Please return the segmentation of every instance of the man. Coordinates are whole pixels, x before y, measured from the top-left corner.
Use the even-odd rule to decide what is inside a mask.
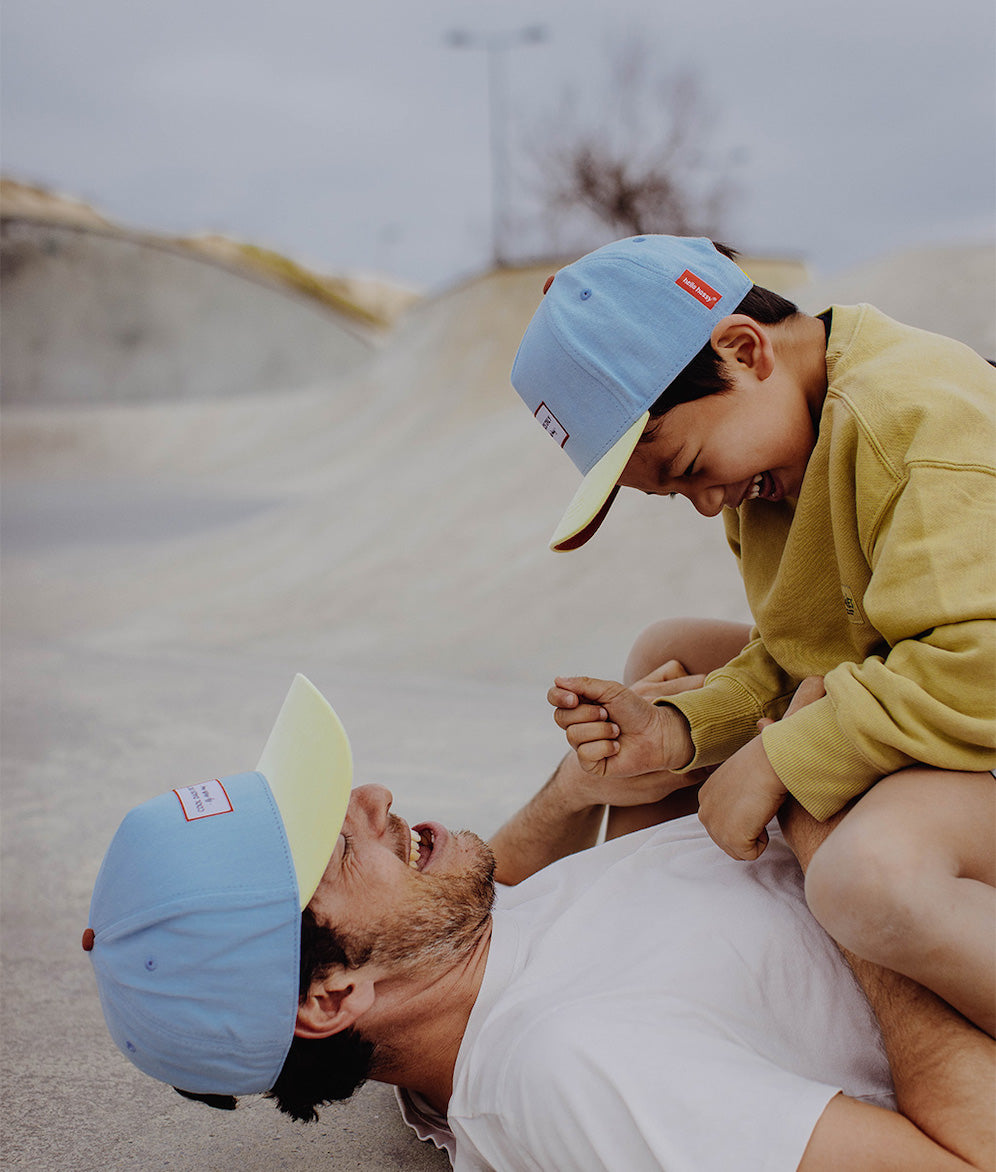
[[[391,812],[391,794],[377,785],[352,790],[348,740],[333,712],[304,678],[297,676],[255,771],[172,792],[132,810],[119,829],[98,877],[83,945],[91,952],[107,1022],[118,1046],[143,1070],[197,1097],[271,1091],[281,1107],[305,1119],[317,1104],[347,1095],[366,1075],[399,1086],[404,1113],[419,1133],[447,1147],[456,1169],[730,1169],[988,1168],[993,1156],[994,1043],[916,985],[860,962],[855,967],[878,1017],[901,1114],[891,1111],[888,1071],[873,1019],[850,973],[804,907],[797,865],[777,836],[760,862],[747,870],[714,847],[694,819],[686,818],[593,846],[605,804],[632,801],[619,782],[584,774],[568,758],[538,795],[487,844],[469,832],[451,833],[435,822],[410,827]],[[786,821],[786,837],[804,865],[825,831],[797,810]],[[493,876],[507,883],[492,911]]]

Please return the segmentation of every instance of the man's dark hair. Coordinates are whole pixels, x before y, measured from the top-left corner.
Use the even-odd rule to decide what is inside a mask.
[[[267,1094],[281,1111],[298,1120],[306,1122],[318,1119],[316,1107],[337,1100],[347,1099],[369,1078],[374,1046],[351,1028],[325,1038],[311,1039],[295,1036],[277,1079]],[[305,999],[313,983],[335,967],[356,968],[369,958],[369,950],[351,949],[345,939],[335,929],[318,923],[310,909],[305,907],[301,920],[299,999]],[[195,1094],[174,1088],[182,1095],[220,1109],[234,1110],[238,1100],[233,1096]]]
[[[693,401],[711,394],[721,393],[731,390],[731,385],[724,375],[721,359],[708,342],[669,385],[649,410],[650,418],[658,418],[678,404]],[[800,312],[794,303],[769,290],[754,285],[733,311],[748,316],[764,325],[774,325]],[[731,260],[736,260],[739,253],[726,245],[714,242],[716,249]]]
[[[349,1098],[369,1077],[374,1047],[354,1029],[350,1028],[325,1038],[311,1039],[295,1036],[276,1082],[267,1094],[274,1099],[279,1109],[293,1118],[305,1122],[317,1120],[316,1106]],[[310,909],[306,907],[302,913],[299,997],[303,1001],[314,982],[336,967],[357,968],[369,958],[369,950],[351,950],[346,941],[335,929],[318,923]]]

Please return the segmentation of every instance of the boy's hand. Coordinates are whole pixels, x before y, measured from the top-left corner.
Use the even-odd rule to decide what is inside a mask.
[[[556,710],[555,720],[564,730],[582,768],[587,772],[610,776],[635,776],[655,771],[681,769],[693,756],[693,748],[687,723],[675,708],[656,706],[620,683],[585,677],[557,677],[547,699]]]
[[[712,838],[727,854],[736,859],[753,860],[760,856],[768,844],[767,824],[778,811],[787,796],[787,791],[770,764],[759,735],[716,769],[703,785],[699,794],[699,816]],[[785,714],[789,715],[826,694],[820,677],[809,677],[800,684]],[[759,732],[774,721],[762,718],[758,723]]]
[[[733,859],[752,860],[758,858],[768,844],[767,823],[774,817],[788,793],[768,760],[759,735],[719,766],[704,783],[699,793],[699,818],[715,842]]]

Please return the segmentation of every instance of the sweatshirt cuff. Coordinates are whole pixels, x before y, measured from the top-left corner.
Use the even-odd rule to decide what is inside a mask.
[[[762,743],[772,767],[789,792],[817,820],[823,821],[835,814],[850,800],[867,789],[879,779],[881,772],[861,754],[844,735],[837,722],[831,701],[825,697],[792,715],[765,728],[762,734]]]
[[[659,706],[670,705],[682,713],[688,722],[695,754],[689,763],[677,772],[682,773],[692,769],[720,763],[757,735],[757,723],[763,713],[751,694],[734,680],[723,678],[721,687],[714,684],[675,695],[658,698],[654,703]]]

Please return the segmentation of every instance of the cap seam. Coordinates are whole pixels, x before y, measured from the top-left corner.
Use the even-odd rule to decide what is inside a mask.
[[[168,917],[161,914],[167,910],[176,915],[202,910],[212,911],[207,901],[223,894],[232,897],[228,902],[252,908],[258,907],[260,896],[291,896],[297,902],[296,882],[293,892],[281,893],[270,887],[213,887],[210,893],[162,902],[154,905],[142,912],[135,912],[104,927],[95,927],[95,946],[114,941],[131,934],[134,930],[152,924],[161,925]]]

